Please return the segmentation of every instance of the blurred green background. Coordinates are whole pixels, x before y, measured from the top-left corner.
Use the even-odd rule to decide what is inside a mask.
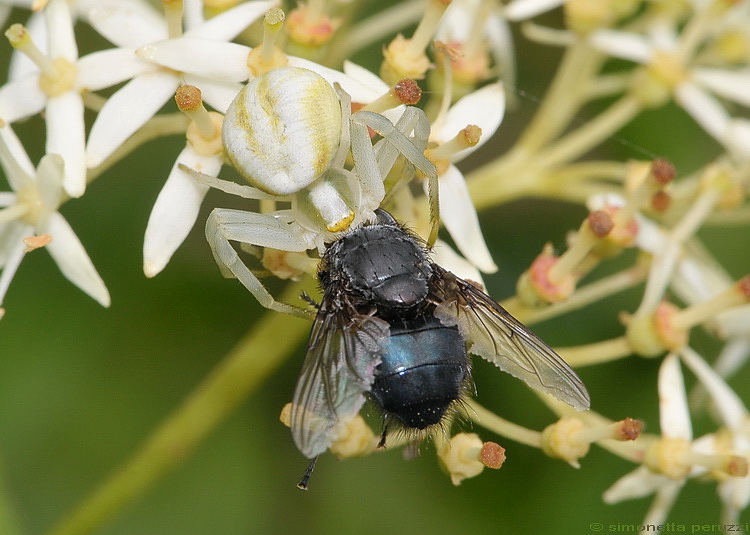
[[[65,514],[128,458],[165,417],[177,406],[265,312],[236,281],[222,280],[203,238],[202,225],[210,207],[235,202],[212,191],[198,225],[164,272],[151,281],[144,278],[141,266],[143,234],[150,209],[185,138],[175,137],[148,144],[95,182],[82,199],[71,201],[62,208],[110,290],[113,305],[106,311],[64,280],[46,252],[36,251],[25,259],[5,300],[6,315],[0,322],[0,493],[12,511],[0,512],[0,533],[40,533]],[[600,523],[604,531],[625,532],[640,524],[652,500],[648,498],[610,506],[602,503],[602,492],[634,466],[595,447],[576,470],[533,449],[476,429],[484,439],[499,441],[508,451],[505,465],[455,487],[439,469],[430,444],[413,461],[404,460],[401,449],[340,462],[327,454],[320,460],[307,493],[294,487],[308,463],[294,447],[288,429],[278,422],[279,410],[291,397],[304,352],[303,345],[176,469],[99,532],[103,535],[242,534],[300,532],[318,534],[431,532],[436,533],[590,533],[592,523]],[[501,300],[511,294],[517,278],[548,240],[562,250],[566,231],[577,228],[584,213],[581,207],[531,198],[481,213],[481,221],[500,272],[485,279],[491,294]],[[598,157],[646,159],[652,153],[672,160],[683,174],[718,152],[690,120],[673,107],[646,115],[623,132],[599,152]],[[656,378],[659,360],[632,359],[579,370],[598,412],[615,419],[629,416],[645,420],[648,431],[658,432]],[[584,310],[533,327],[554,347],[602,340],[621,334],[616,313],[638,306],[640,287]],[[529,390],[484,362],[475,361],[478,402],[502,416],[536,430],[555,420]],[[719,504],[714,483],[689,483],[668,519],[690,531],[692,525],[718,523]],[[708,228],[701,235],[735,278],[745,273],[750,264],[749,229]],[[559,51],[519,43],[519,89],[541,99]],[[509,113],[495,140],[483,150],[485,159],[505,151],[538,105],[533,98],[521,98],[519,109]],[[43,122],[38,117],[14,126],[36,163],[43,151]],[[698,332],[694,347],[710,356],[715,355],[717,344]],[[750,377],[746,369],[730,382],[749,404],[746,386]],[[713,428],[707,419],[695,421],[696,435]],[[0,45],[0,68],[7,64],[8,47]],[[465,169],[482,161],[480,153],[466,163]],[[268,284],[277,296],[283,285]],[[627,254],[618,262],[633,262]],[[681,132],[677,146],[673,132]]]

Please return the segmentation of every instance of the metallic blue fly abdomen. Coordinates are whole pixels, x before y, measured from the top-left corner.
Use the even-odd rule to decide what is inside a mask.
[[[439,423],[452,403],[459,398],[462,385],[469,373],[469,363],[464,342],[456,327],[445,326],[433,317],[422,316],[408,322],[394,322],[391,326],[391,336],[387,344],[370,393],[387,414],[395,418],[406,427],[420,429]]]

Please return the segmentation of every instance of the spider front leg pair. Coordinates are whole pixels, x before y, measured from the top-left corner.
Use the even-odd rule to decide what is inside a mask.
[[[217,208],[208,216],[206,235],[218,265],[225,276],[237,278],[265,308],[300,316],[310,316],[310,310],[276,301],[242,260],[231,242],[295,252],[317,249],[320,254],[340,233],[372,219],[385,194],[383,179],[401,155],[433,183],[437,181],[436,167],[423,155],[429,135],[429,124],[423,111],[408,106],[395,125],[378,113],[363,111],[351,114],[350,97],[338,87],[334,90],[323,78],[309,70],[298,68],[283,68],[271,71],[250,81],[231,104],[225,117],[222,135],[227,158],[252,186],[245,186],[190,171],[202,183],[245,198],[290,202],[291,208],[264,214]],[[383,138],[373,145],[368,127]],[[350,170],[344,166],[350,150],[354,164]]]

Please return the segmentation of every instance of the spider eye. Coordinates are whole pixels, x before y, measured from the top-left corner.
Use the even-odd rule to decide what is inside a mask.
[[[222,130],[222,138],[226,154],[233,166],[254,186],[272,195],[291,195],[306,187],[327,170],[336,154],[341,138],[342,126],[341,105],[332,86],[317,73],[301,68],[287,67],[273,70],[251,80],[237,95],[227,111]]]

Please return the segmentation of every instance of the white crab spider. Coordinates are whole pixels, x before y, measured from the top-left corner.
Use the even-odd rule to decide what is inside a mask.
[[[217,208],[212,211],[206,223],[206,235],[217,263],[225,276],[237,278],[264,307],[291,314],[308,316],[309,312],[301,308],[276,301],[241,259],[229,241],[293,252],[301,252],[316,248],[321,252],[326,242],[333,241],[338,233],[372,219],[385,194],[383,180],[399,156],[403,156],[433,183],[437,180],[436,168],[423,154],[429,135],[429,121],[420,109],[408,106],[395,125],[382,115],[364,110],[351,114],[350,97],[339,87],[334,88],[319,75],[307,69],[287,67],[273,70],[250,81],[240,92],[227,110],[222,131],[225,152],[229,160],[252,186],[245,186],[192,172],[196,179],[208,185],[245,198],[289,201],[292,208],[264,214],[238,210]],[[383,139],[373,146],[367,127],[381,135]],[[344,168],[350,148],[354,164],[351,170]],[[437,198],[431,200],[432,207],[437,205]]]

